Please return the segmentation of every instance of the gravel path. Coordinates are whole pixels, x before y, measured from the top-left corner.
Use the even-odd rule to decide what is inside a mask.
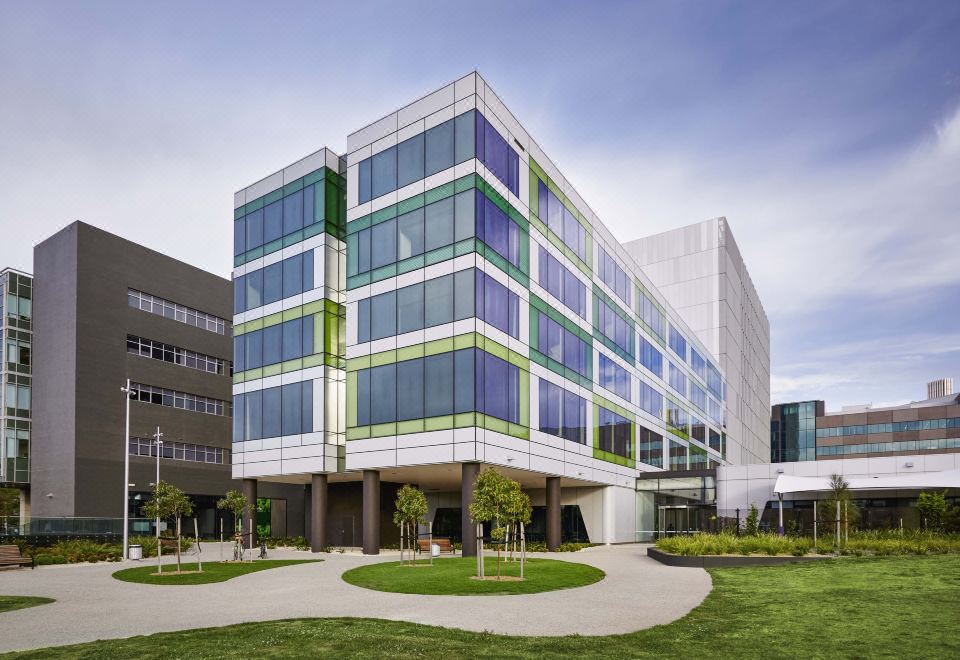
[[[53,604],[0,614],[0,652],[196,628],[300,617],[371,617],[514,635],[604,635],[624,633],[674,621],[702,602],[711,589],[711,579],[703,569],[667,567],[645,556],[646,545],[594,547],[580,552],[549,556],[592,565],[606,572],[606,578],[589,586],[537,594],[502,596],[429,596],[377,592],[349,585],[339,577],[345,570],[373,562],[398,559],[396,551],[372,558],[352,553],[314,554],[289,550],[270,551],[270,558],[324,558],[322,563],[298,565],[249,574],[223,583],[189,586],[158,586],[121,582],[110,577],[120,564],[56,566],[0,571],[0,595],[30,595],[56,598]],[[209,562],[219,557],[216,544],[204,546],[204,555]]]

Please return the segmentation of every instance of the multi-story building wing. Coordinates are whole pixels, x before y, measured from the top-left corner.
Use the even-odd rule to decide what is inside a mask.
[[[247,499],[271,499],[273,533],[277,535],[277,500],[283,500],[291,530],[302,530],[303,518],[297,518],[289,503],[303,496],[303,487],[278,493],[277,484],[311,484],[313,497],[321,500],[311,510],[317,514],[326,513],[327,474],[342,474],[345,468],[344,397],[344,169],[343,159],[324,148],[236,193],[234,204],[234,278],[233,477],[242,479]],[[353,545],[353,520],[345,537],[339,518],[337,532],[330,540],[341,545]],[[311,528],[322,534],[326,526],[324,519],[315,520]],[[323,536],[316,538],[316,550],[328,544]]]
[[[541,510],[548,545],[560,543],[561,527],[580,528],[592,541],[634,541],[637,513],[635,479],[639,472],[660,469],[687,470],[721,463],[728,449],[724,425],[724,379],[717,362],[664,299],[568,181],[479,75],[473,73],[375,122],[347,137],[347,353],[346,470],[363,472],[365,501],[377,499],[379,481],[416,482],[431,492],[434,525],[443,523],[441,512],[456,511],[466,553],[473,548],[466,511],[480,465],[495,465],[524,484]],[[364,551],[376,552],[375,524],[364,520]]]
[[[30,485],[30,454],[32,395],[33,291],[33,279],[31,275],[7,267],[0,272],[0,369],[0,439],[0,485],[19,488],[24,494]],[[21,516],[28,514],[28,498],[22,498]]]

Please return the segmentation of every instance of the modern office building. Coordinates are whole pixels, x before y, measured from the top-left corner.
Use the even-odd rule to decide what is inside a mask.
[[[31,275],[9,268],[0,271],[0,435],[0,487],[17,488],[21,494],[20,519],[29,516],[29,506],[32,376],[33,310],[33,279]]]
[[[158,426],[162,435],[160,478],[181,488],[194,499],[202,532],[215,532],[215,501],[233,486],[230,472],[231,432],[231,282],[86,224],[77,221],[37,245],[34,252],[33,325],[33,413],[31,499],[33,521],[61,517],[121,518],[125,451],[130,453],[129,511],[133,517],[141,516],[141,504],[150,498],[155,478],[157,445],[154,436]],[[131,409],[129,446],[125,440],[125,400],[121,388],[129,378],[135,396]]]
[[[770,454],[769,440],[770,406],[770,329],[767,317],[727,220],[720,217],[628,242],[624,247],[706,348],[719,359],[720,367],[726,376],[726,430],[738,442],[732,445],[726,458],[734,464],[768,462]]]
[[[531,531],[555,547],[563,537],[605,542],[634,541],[638,524],[637,475],[656,470],[695,471],[755,452],[725,427],[727,386],[719,360],[671,305],[481,77],[474,72],[348,135],[346,160],[324,149],[238,192],[234,200],[235,280],[234,477],[242,478],[249,498],[267,482],[310,485],[308,525],[314,547],[350,539],[372,554],[397,534],[390,520],[394,490],[404,483],[415,483],[427,492],[435,532],[461,539],[466,555],[476,551],[467,511],[476,475],[492,465],[522,483],[536,506]],[[767,429],[760,443],[769,457]]]
[[[895,406],[875,408],[869,405],[844,407],[841,411],[827,412],[822,400],[773,405],[771,416],[771,462],[845,459],[850,458],[907,455],[921,453],[952,453],[960,451],[960,394],[948,395]]]
[[[927,399],[933,399],[943,397],[953,394],[953,378],[941,378],[927,384]]]

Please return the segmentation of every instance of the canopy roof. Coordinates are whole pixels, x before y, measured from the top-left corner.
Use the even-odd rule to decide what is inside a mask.
[[[919,472],[907,474],[884,476],[867,476],[851,477],[847,479],[851,491],[911,489],[927,489],[960,488],[960,469],[933,472]],[[782,474],[777,479],[773,493],[783,494],[801,492],[831,492],[830,477],[807,477]]]

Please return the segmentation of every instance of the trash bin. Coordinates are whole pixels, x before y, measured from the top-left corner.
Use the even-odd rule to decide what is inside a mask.
[[[436,558],[440,556],[440,546],[437,544],[431,544],[431,557],[432,557]]]
[[[129,559],[138,561],[142,559],[142,545],[136,544],[132,544],[128,546],[128,557]]]

